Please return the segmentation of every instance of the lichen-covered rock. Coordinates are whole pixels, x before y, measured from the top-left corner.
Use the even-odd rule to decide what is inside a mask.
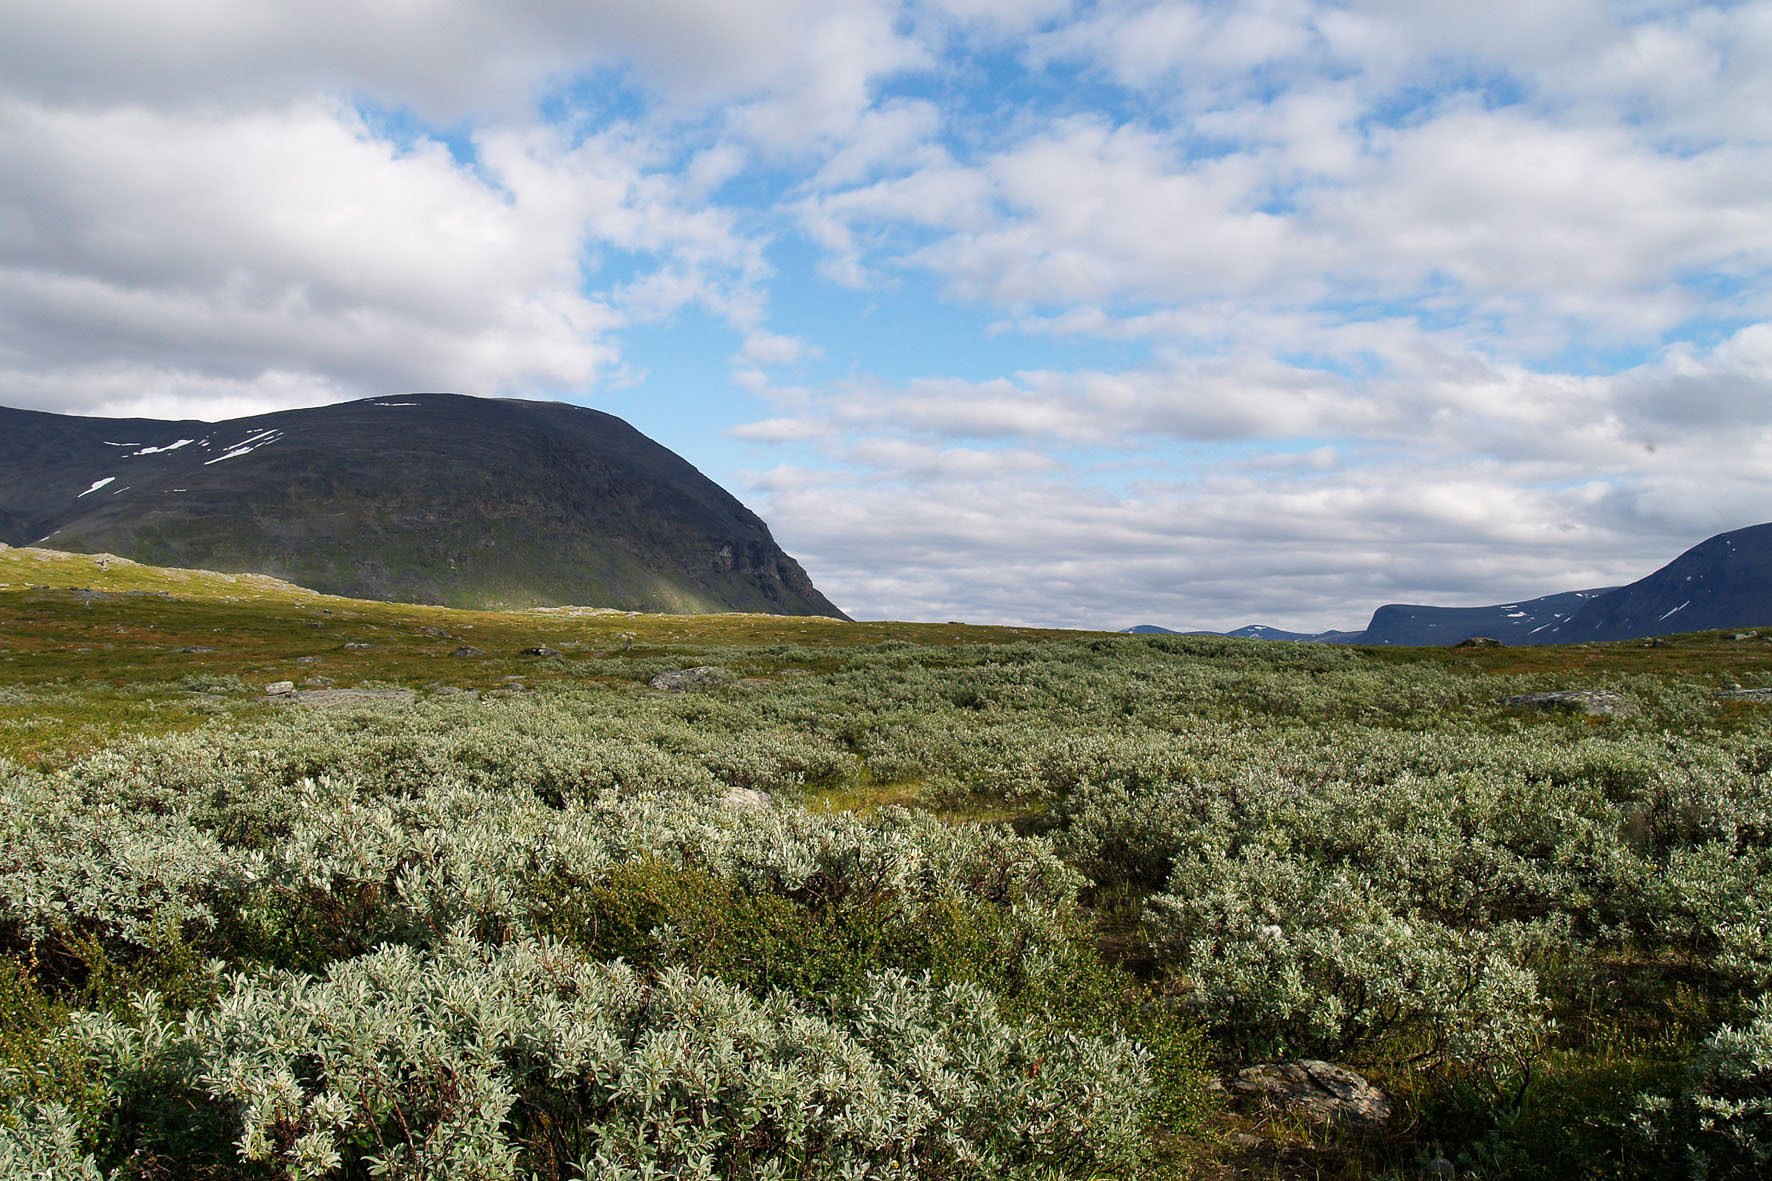
[[[728,789],[723,800],[729,807],[753,811],[767,811],[773,808],[773,801],[767,793],[751,788],[735,786]]]
[[[1387,1125],[1395,1111],[1390,1096],[1350,1069],[1319,1060],[1308,1059],[1291,1062],[1258,1064],[1239,1071],[1226,1082],[1225,1089],[1234,1098],[1298,1114],[1321,1126],[1338,1125],[1361,1131],[1376,1131]]]
[[[686,669],[669,671],[658,674],[648,681],[648,686],[655,690],[670,692],[683,692],[695,689],[712,687],[725,682],[725,671],[715,666],[698,666]]]
[[[1631,712],[1618,693],[1606,690],[1562,690],[1509,696],[1501,699],[1502,706],[1545,711],[1577,712],[1589,716],[1614,716]]]

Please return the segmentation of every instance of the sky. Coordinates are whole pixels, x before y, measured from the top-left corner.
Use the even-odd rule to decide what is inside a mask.
[[[825,593],[854,616],[1076,627],[1358,628],[1381,602],[1478,605],[1634,580],[1710,534],[1772,519],[1772,2],[1687,4],[1637,0],[1255,0],[744,0],[61,0],[0,7],[0,404],[75,414],[215,419],[415,390],[563,400],[612,412],[684,456],[758,512]]]

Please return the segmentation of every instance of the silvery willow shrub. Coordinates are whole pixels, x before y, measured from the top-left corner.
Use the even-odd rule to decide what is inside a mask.
[[[34,947],[43,956],[67,955],[82,937],[97,938],[115,947],[141,951],[214,927],[217,904],[244,888],[244,868],[239,859],[183,815],[140,810],[64,778],[35,774],[0,764],[0,944]]]
[[[1690,1070],[1686,1086],[1678,1096],[1644,1096],[1639,1103],[1639,1122],[1651,1138],[1682,1153],[1690,1176],[1700,1181],[1716,1178],[1760,1178],[1772,1171],[1772,992],[1757,997],[1743,1026],[1724,1025],[1708,1038]]]
[[[1187,806],[1167,819],[1177,851],[1165,890],[1150,901],[1148,919],[1159,958],[1188,981],[1226,1029],[1256,1045],[1332,1053],[1394,1035],[1410,1055],[1475,1062],[1526,1055],[1545,1031],[1538,970],[1582,928],[1596,935],[1625,917],[1630,894],[1647,876],[1641,861],[1617,839],[1620,811],[1593,790],[1477,774],[1418,776],[1404,772],[1380,783],[1301,782],[1251,773],[1213,790],[1196,785],[1172,795]]]
[[[216,1009],[169,1021],[149,996],[131,1021],[88,1015],[77,1032],[112,1087],[108,1100],[127,1132],[115,1151],[151,1161],[180,1130],[140,1120],[139,1085],[182,1091],[186,1123],[198,1109],[241,1165],[257,1164],[278,1178],[357,1175],[361,1169],[396,1177],[505,1178],[528,1176],[719,1178],[1029,1178],[1123,1174],[1138,1164],[1149,1073],[1146,1053],[1124,1038],[1086,1038],[1002,1019],[989,995],[966,985],[937,986],[890,972],[871,977],[864,992],[815,1007],[780,993],[761,999],[717,981],[672,970],[649,982],[621,963],[587,964],[556,943],[521,940],[495,949],[457,934],[429,953],[396,946],[332,965],[323,975],[240,976]],[[30,1161],[24,1137],[67,1124],[65,1113],[41,1110],[0,1138],[0,1152]]]
[[[84,1136],[80,1123],[66,1107],[60,1104],[31,1105],[14,1103],[10,1111],[0,1111],[0,1176],[32,1181],[104,1181],[104,1173],[81,1146]]]
[[[1394,910],[1394,901],[1346,866],[1336,867],[1284,856],[1258,844],[1231,854],[1194,854],[1178,862],[1165,892],[1149,903],[1158,954],[1184,971],[1207,1011],[1257,1054],[1336,1054],[1387,1035],[1406,1037],[1411,1055],[1474,1062],[1526,1056],[1542,1037],[1545,1012],[1534,974],[1522,964],[1561,933],[1552,927],[1508,922],[1480,930],[1452,926],[1419,912]]]
[[[591,889],[619,866],[651,861],[695,869],[745,891],[818,902],[821,897],[892,898],[907,920],[939,899],[961,898],[1020,907],[1055,933],[1074,901],[1077,879],[1042,842],[975,825],[946,827],[925,815],[892,809],[866,820],[847,815],[822,816],[795,808],[752,810],[694,796],[609,793],[556,808],[534,798],[439,782],[420,794],[367,798],[355,785],[312,781],[286,837],[254,862],[262,876],[254,895],[264,922],[286,924],[304,940],[317,941],[324,958],[355,953],[382,942],[428,943],[462,920],[489,937],[542,929],[564,893]]]

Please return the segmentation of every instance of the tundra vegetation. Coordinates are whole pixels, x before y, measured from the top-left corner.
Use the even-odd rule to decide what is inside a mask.
[[[1048,1178],[1237,1176],[1758,1177],[1772,1164],[1772,708],[1716,690],[1772,685],[1772,643],[1722,634],[1566,649],[1403,650],[773,618],[471,613],[323,598],[291,587],[0,550],[0,949],[0,1175],[83,1178]],[[1313,1058],[1350,1065],[1392,1093],[1399,1112],[1381,1131],[1326,1128],[1231,1106],[1212,1080],[1254,1063]],[[262,686],[319,677],[342,687],[417,689],[415,702],[272,703]],[[1519,710],[1502,697],[1566,688],[1607,690],[1612,713]],[[655,674],[697,665],[723,670],[690,693],[648,691]]]

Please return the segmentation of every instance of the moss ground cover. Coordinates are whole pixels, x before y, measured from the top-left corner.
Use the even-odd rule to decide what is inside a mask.
[[[1772,643],[1711,633],[1643,644],[1516,650],[1385,650],[753,616],[672,617],[606,612],[479,613],[326,598],[285,584],[3,549],[0,556],[0,1172],[62,1176],[800,1177],[1419,1176],[1437,1159],[1467,1176],[1761,1176],[1772,1153],[1772,707],[1716,698],[1719,687],[1772,685]],[[1206,1082],[1252,1062],[1305,1057],[1347,1062],[1394,1092],[1403,1110],[1384,1134],[1359,1136],[1230,1110]],[[325,708],[266,702],[264,683],[314,680],[418,695]],[[1573,687],[1617,693],[1612,717],[1506,708],[1502,696]],[[653,673],[705,663],[725,672],[714,688],[666,695],[645,688]]]

